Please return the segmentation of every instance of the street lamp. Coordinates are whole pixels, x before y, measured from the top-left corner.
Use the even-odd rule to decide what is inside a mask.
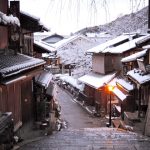
[[[109,124],[106,125],[109,127],[111,126],[111,108],[112,110],[111,105],[111,93],[114,89],[114,86],[110,85],[108,85],[108,89],[110,97],[109,96],[110,104],[109,117]]]

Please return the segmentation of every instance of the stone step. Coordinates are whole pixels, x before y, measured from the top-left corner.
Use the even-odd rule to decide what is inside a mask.
[[[82,129],[66,129],[54,133],[50,136],[48,136],[38,141],[32,142],[20,147],[20,150],[33,150],[38,149],[65,150],[97,150],[101,149],[120,150],[127,150],[125,149],[134,150],[149,150],[150,144],[150,139],[141,135],[132,132],[121,130],[119,130],[115,128],[86,128]]]

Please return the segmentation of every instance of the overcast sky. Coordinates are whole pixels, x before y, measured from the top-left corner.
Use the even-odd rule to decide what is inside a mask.
[[[36,16],[40,17],[41,21],[47,26],[54,32],[65,34],[79,30],[79,29],[91,26],[103,24],[107,23],[117,18],[117,17],[121,17],[122,15],[137,11],[137,7],[139,9],[138,10],[148,5],[148,0],[131,0],[118,0],[95,0],[95,3],[91,3],[92,0],[20,0],[20,4],[21,10],[29,13]]]

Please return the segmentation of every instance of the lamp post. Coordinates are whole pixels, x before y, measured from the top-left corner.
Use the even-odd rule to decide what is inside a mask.
[[[113,91],[114,87],[110,85],[108,85],[109,97],[110,95],[109,100],[110,100],[110,104],[109,117],[109,125],[108,125],[110,128],[111,124],[111,109],[112,111],[111,104],[111,92]]]

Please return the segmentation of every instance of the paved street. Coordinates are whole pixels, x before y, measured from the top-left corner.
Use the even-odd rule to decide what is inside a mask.
[[[73,100],[73,98],[68,92],[64,91],[58,87],[57,93],[56,97],[60,104],[62,108],[62,118],[66,121],[67,121],[69,129],[70,128],[79,129],[79,128],[83,128],[100,127],[105,126],[105,119],[94,117],[92,115],[88,114],[86,110],[85,110],[78,104]]]
[[[57,131],[52,134],[53,135],[43,137],[42,139],[32,142],[29,143],[20,147],[20,150],[102,150],[100,149],[107,150],[149,150],[150,144],[150,139],[141,135],[139,135],[135,133],[122,130],[104,127],[100,127],[105,125],[105,121],[101,121],[100,118],[93,117],[91,116],[72,99],[71,95],[62,90],[63,89],[58,88],[56,95],[56,97],[58,100],[62,108],[62,118],[68,122],[68,128],[66,129],[62,129],[61,131]]]

